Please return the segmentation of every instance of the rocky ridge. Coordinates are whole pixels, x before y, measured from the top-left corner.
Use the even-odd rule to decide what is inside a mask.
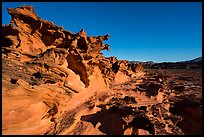
[[[144,72],[141,64],[135,64],[125,60],[119,60],[115,57],[104,57],[101,52],[103,50],[110,50],[109,45],[102,42],[108,39],[110,35],[98,36],[88,36],[83,29],[76,34],[57,26],[52,22],[41,19],[35,12],[32,6],[23,5],[23,7],[12,8],[8,8],[8,12],[12,18],[10,24],[2,26],[2,126],[2,134],[89,134],[106,134],[110,135],[129,134],[185,134],[177,125],[178,121],[182,121],[183,117],[176,114],[172,104],[179,101],[173,97],[183,95],[185,101],[186,95],[181,94],[185,91],[191,95],[191,90],[187,91],[185,86],[170,82],[167,75],[160,75]],[[194,106],[191,107],[196,111]],[[196,88],[200,88],[199,84]]]

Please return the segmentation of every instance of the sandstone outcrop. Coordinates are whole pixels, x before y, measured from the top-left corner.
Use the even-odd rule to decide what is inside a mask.
[[[187,121],[180,122],[183,118],[188,119],[190,114],[189,110],[194,110],[196,118],[200,118],[200,111],[196,110],[201,103],[200,99],[196,102],[197,96],[190,104],[190,109],[183,107],[192,94],[192,89],[186,85],[168,80],[169,76],[162,74],[158,75],[151,72],[145,73],[141,64],[131,63],[126,60],[119,60],[115,57],[104,57],[101,52],[103,50],[110,50],[109,45],[103,42],[109,38],[109,34],[102,36],[87,36],[85,30],[83,29],[77,33],[65,30],[61,27],[57,26],[52,22],[41,19],[35,12],[32,6],[23,5],[23,7],[12,8],[8,8],[8,13],[12,16],[10,24],[6,25],[2,25],[2,134],[36,134],[51,135],[62,134],[91,135],[95,134],[102,135],[106,134],[111,135],[139,135],[176,134],[183,134],[187,132],[185,125]],[[175,81],[189,79],[179,76]],[[183,112],[179,113],[177,111],[181,107]],[[200,90],[200,86],[198,83],[196,89]],[[187,91],[189,96],[185,96]],[[176,125],[178,122],[181,126]],[[182,99],[178,97],[182,95]],[[183,113],[188,112],[188,114]]]
[[[66,67],[72,70],[76,74],[80,75],[80,80],[84,83],[85,87],[89,87],[89,76],[92,75],[94,68],[98,66],[106,81],[114,79],[114,74],[119,70],[119,66],[122,71],[125,71],[127,66],[127,61],[118,61],[115,57],[107,58],[102,55],[101,51],[106,49],[110,51],[109,44],[104,44],[103,41],[108,39],[110,35],[108,34],[104,36],[87,36],[83,28],[77,35],[73,33],[55,25],[55,24],[49,21],[43,20],[35,13],[33,7],[24,5],[23,7],[15,8],[14,9],[8,8],[8,12],[12,17],[10,25],[3,26],[3,43],[2,45],[3,53],[7,53],[13,51],[15,51],[19,58],[21,62],[31,64],[35,62],[44,67],[40,69],[44,70],[46,65],[46,69],[53,68],[48,64],[50,63],[53,65]]]

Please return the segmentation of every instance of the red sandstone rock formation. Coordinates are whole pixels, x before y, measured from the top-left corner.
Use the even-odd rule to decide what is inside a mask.
[[[76,34],[57,26],[52,22],[41,19],[35,12],[33,7],[24,5],[23,7],[13,8],[8,8],[8,13],[12,16],[11,23],[2,27],[2,126],[2,133],[7,134],[108,134],[113,135],[122,134],[130,135],[143,134],[183,134],[180,128],[176,127],[176,123],[183,118],[175,116],[168,111],[173,106],[168,100],[186,90],[184,86],[173,85],[166,86],[166,76],[155,76],[151,78],[144,76],[144,72],[141,64],[132,64],[125,60],[119,60],[115,57],[104,57],[101,52],[103,50],[110,50],[109,45],[102,42],[108,39],[110,35],[100,36],[87,36],[83,29]],[[195,113],[198,118],[200,113]],[[192,110],[196,111],[193,106]],[[174,92],[170,90],[178,90]],[[184,107],[183,110],[188,111]]]
[[[11,24],[3,26],[3,43],[2,45],[3,49],[3,53],[9,51],[7,50],[18,52],[19,54],[19,59],[23,62],[29,61],[29,64],[33,60],[40,62],[45,61],[52,60],[55,65],[61,65],[67,62],[67,66],[63,66],[70,69],[80,76],[81,80],[87,88],[89,84],[89,76],[92,75],[94,68],[97,67],[102,71],[103,77],[112,80],[114,77],[113,71],[116,74],[120,65],[116,58],[106,58],[102,56],[101,51],[105,49],[110,51],[109,44],[103,44],[103,41],[108,39],[110,35],[90,37],[86,35],[86,34],[83,28],[79,33],[75,34],[69,31],[63,30],[63,28],[57,26],[53,23],[49,21],[42,20],[34,11],[33,6],[22,6],[24,7],[14,8],[15,9],[8,8],[8,12],[12,17]],[[121,69],[127,69],[123,66],[121,65]],[[127,66],[127,60],[125,64]],[[113,75],[109,75],[110,72]]]
[[[60,115],[58,110],[65,103],[59,103],[62,101],[56,101],[53,97],[51,91],[47,89],[50,86],[59,91],[69,95],[76,93],[84,92],[89,95],[92,92],[89,90],[98,91],[107,90],[110,82],[114,80],[115,75],[118,71],[120,67],[116,58],[114,57],[107,58],[102,55],[101,50],[110,50],[109,44],[104,44],[103,41],[108,39],[110,35],[108,34],[104,36],[87,36],[85,31],[83,29],[76,34],[57,26],[53,23],[49,21],[43,20],[36,14],[33,7],[24,5],[23,7],[13,8],[8,8],[8,12],[12,18],[10,24],[2,27],[2,35],[3,44],[2,42],[3,75],[3,86],[5,90],[3,93],[6,97],[3,98],[3,102],[8,101],[7,92],[8,91],[12,90],[13,98],[14,99],[19,96],[26,94],[28,89],[34,89],[36,98],[38,96],[44,96],[48,95],[46,99],[38,100],[41,110],[47,111],[48,114],[51,115],[51,121],[52,123],[55,116]],[[11,108],[21,109],[14,104],[13,107],[4,104],[4,114],[8,114],[7,116],[3,116],[3,122],[4,126],[8,126],[12,125],[7,122],[7,117]],[[36,104],[31,99],[27,105],[24,100],[18,100],[16,101],[23,104],[28,107],[23,111],[15,114],[21,116],[21,113],[28,111],[32,118],[33,113],[29,108],[30,104]],[[8,133],[29,133],[25,130],[26,131],[16,130],[10,131],[9,129]],[[40,93],[40,90],[34,88],[43,86],[47,92]],[[69,100],[70,96],[65,96],[65,100]],[[38,134],[38,131],[32,131],[28,132]],[[57,97],[64,96],[64,95],[61,94]],[[54,94],[58,94],[57,90]],[[50,111],[46,110],[50,107]],[[13,89],[12,84],[14,84]],[[27,99],[26,95],[25,99]]]

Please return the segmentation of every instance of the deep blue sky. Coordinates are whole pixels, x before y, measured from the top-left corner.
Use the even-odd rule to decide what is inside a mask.
[[[111,50],[103,52],[106,57],[115,56],[120,59],[143,61],[165,62],[166,61],[179,61],[190,60],[203,55],[202,54],[202,2],[2,2],[2,24],[8,24],[11,18],[6,9],[18,7],[24,4],[29,5],[33,5],[36,13],[43,19],[52,21],[57,25],[62,26],[66,29],[76,33],[84,28],[88,36],[94,36],[110,34],[109,40],[104,42],[110,44]]]

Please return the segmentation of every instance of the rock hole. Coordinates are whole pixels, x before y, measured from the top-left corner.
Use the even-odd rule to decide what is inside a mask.
[[[2,37],[2,47],[8,47],[12,45],[12,41],[8,38],[4,37]]]
[[[117,73],[119,69],[120,65],[119,66],[118,61],[117,61],[112,65],[112,69],[114,73]]]
[[[17,79],[12,79],[12,77],[10,81],[12,84],[16,84],[17,83]]]
[[[46,84],[50,83],[51,84],[55,84],[56,82],[51,80],[47,80],[43,83]]]
[[[86,41],[84,37],[82,37],[77,41],[77,45],[80,50],[82,50],[82,52],[86,53],[88,49],[88,47]]]
[[[134,97],[126,96],[122,99],[126,102],[129,103],[137,103]]]
[[[143,110],[146,111],[147,107],[145,106],[141,106],[140,105],[139,110]]]
[[[51,122],[55,122],[55,118],[51,118],[50,120]]]
[[[41,73],[39,71],[33,74],[33,75],[35,78],[42,79]]]

